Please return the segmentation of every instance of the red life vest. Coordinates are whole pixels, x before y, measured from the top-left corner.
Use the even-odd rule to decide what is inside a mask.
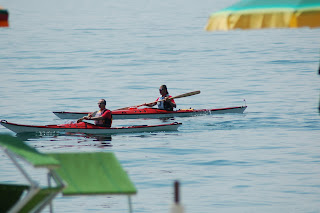
[[[106,109],[102,110],[102,111],[100,110],[98,111],[95,116],[97,117],[101,116],[107,111],[109,112],[107,112],[108,114],[110,111],[110,116],[107,117],[101,120],[97,120],[95,121],[95,125],[100,126],[107,127],[111,127],[112,123],[112,115],[110,110]]]

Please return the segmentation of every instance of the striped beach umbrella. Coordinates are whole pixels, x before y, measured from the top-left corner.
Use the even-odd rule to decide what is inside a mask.
[[[307,27],[311,28],[320,27],[320,0],[241,0],[241,1],[229,7],[214,13],[210,15],[205,29],[208,31],[226,31],[236,29],[251,29],[274,28],[292,28]]]
[[[298,28],[302,27],[315,28],[320,27],[320,0],[241,0],[241,1],[231,6],[214,13],[210,15],[205,29],[208,31],[227,31],[237,29],[252,29],[275,28]],[[320,114],[320,97],[318,109]],[[320,75],[320,65],[317,73]]]

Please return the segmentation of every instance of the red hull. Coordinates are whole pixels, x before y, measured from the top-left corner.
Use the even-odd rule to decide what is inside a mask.
[[[137,108],[130,108],[126,110],[116,110],[112,111],[113,119],[142,119],[140,118],[147,119],[149,118],[154,119],[161,118],[180,117],[184,117],[200,115],[209,114],[213,114],[236,113],[243,113],[247,106],[242,106],[238,107],[221,108],[215,109],[198,109],[200,110],[192,109],[184,109],[173,111],[169,111],[152,108],[145,108],[141,109]],[[66,112],[63,111],[59,112],[52,112],[57,116],[62,119],[78,119],[88,114],[88,112]]]

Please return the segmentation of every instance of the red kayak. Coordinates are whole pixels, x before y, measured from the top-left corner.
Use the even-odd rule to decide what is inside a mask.
[[[45,133],[43,132],[57,133],[61,133],[65,132],[72,133],[98,134],[112,134],[135,133],[148,132],[171,131],[176,131],[181,124],[176,122],[167,124],[155,125],[142,125],[123,127],[110,127],[112,128],[104,127],[100,127],[93,124],[84,122],[76,123],[65,124],[55,125],[46,125],[42,126],[32,125],[27,125],[12,123],[5,120],[1,120],[0,123],[5,127],[16,133],[38,132]]]
[[[181,109],[173,111],[170,111],[153,108],[145,108],[141,109],[137,108],[131,108],[123,110],[116,110],[112,111],[113,119],[156,119],[160,118],[183,117],[187,117],[201,115],[219,114],[230,113],[243,113],[247,106],[241,106],[237,107],[222,108],[212,109]],[[62,119],[79,119],[86,115],[90,112],[74,112],[58,111],[52,112],[57,116]]]

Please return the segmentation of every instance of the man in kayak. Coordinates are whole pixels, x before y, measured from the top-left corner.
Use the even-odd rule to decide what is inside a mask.
[[[173,111],[173,108],[176,108],[176,104],[173,98],[171,100],[172,96],[170,96],[168,92],[167,87],[166,85],[162,85],[161,87],[160,85],[159,91],[161,95],[162,96],[158,97],[156,101],[152,103],[146,104],[144,105],[151,107],[156,105],[157,103],[159,109],[165,109],[163,110]]]
[[[95,125],[105,127],[111,127],[112,123],[112,116],[111,111],[105,108],[106,106],[106,100],[104,99],[100,99],[98,103],[100,110],[94,114],[95,113],[90,113],[77,121],[78,123],[83,121],[84,120],[94,120],[95,124]]]

